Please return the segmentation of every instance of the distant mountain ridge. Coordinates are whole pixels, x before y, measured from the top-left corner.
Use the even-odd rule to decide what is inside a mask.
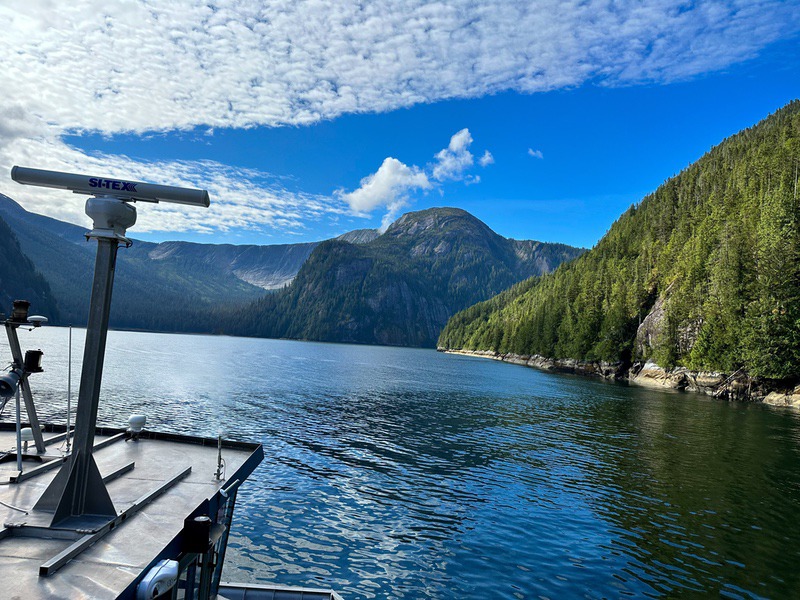
[[[217,305],[248,302],[261,296],[265,291],[282,287],[290,282],[317,243],[266,246],[197,244],[186,242],[166,242],[158,244],[136,240],[130,248],[120,249],[111,317],[113,327],[173,331],[202,331],[207,327],[205,314]],[[10,198],[0,195],[0,215],[14,231],[22,251],[49,283],[63,321],[81,325],[86,320],[96,247],[85,239],[86,228],[26,211]]]
[[[289,287],[259,300],[232,319],[226,330],[239,334],[314,340],[432,347],[447,319],[457,310],[494,294],[525,278],[552,270],[560,263],[578,256],[583,250],[559,244],[511,240],[498,235],[482,222],[465,211],[453,208],[434,208],[404,215],[390,226],[385,233],[365,243],[354,244],[339,239],[323,242],[314,250]]]
[[[241,280],[254,286],[267,290],[280,289],[291,282],[302,264],[319,243],[314,242],[291,244],[262,245],[206,244],[176,241],[158,243],[147,255],[152,260],[173,260],[184,261],[201,260],[203,264],[211,265],[220,270],[228,271]]]

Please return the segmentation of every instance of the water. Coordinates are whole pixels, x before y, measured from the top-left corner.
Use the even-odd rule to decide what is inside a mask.
[[[152,428],[213,436],[223,429],[230,438],[262,441],[267,458],[242,490],[225,578],[335,588],[347,599],[451,599],[667,597],[704,594],[734,598],[800,597],[800,413],[757,405],[728,404],[697,395],[657,392],[576,377],[553,375],[487,360],[421,350],[217,337],[110,332],[99,423],[123,427],[129,413],[144,411]],[[64,422],[67,330],[50,328],[20,333],[24,348],[43,348],[45,372],[31,377],[42,419]],[[84,332],[75,330],[77,365]]]

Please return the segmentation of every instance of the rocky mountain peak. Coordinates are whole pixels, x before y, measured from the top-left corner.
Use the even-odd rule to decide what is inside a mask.
[[[356,244],[363,244],[368,243],[377,238],[380,234],[377,229],[358,229],[342,234],[334,239]]]
[[[453,230],[463,234],[476,233],[483,235],[497,236],[491,229],[478,219],[462,209],[445,207],[438,207],[419,211],[407,213],[390,225],[386,232],[386,236],[401,237],[405,236],[416,237],[431,233],[439,236]]]

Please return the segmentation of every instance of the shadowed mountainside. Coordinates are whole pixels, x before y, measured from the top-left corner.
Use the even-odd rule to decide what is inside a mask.
[[[0,217],[0,314],[10,315],[13,301],[19,299],[30,301],[35,314],[43,314],[56,319],[60,316],[49,285],[43,276],[37,271],[29,258],[24,254],[16,237],[6,222]]]
[[[171,331],[206,331],[204,314],[220,304],[245,303],[262,296],[265,290],[280,288],[289,283],[317,243],[266,246],[250,245],[223,245],[176,242],[153,243],[136,240],[130,248],[120,248],[111,317],[111,327]],[[85,228],[26,211],[10,198],[0,195],[0,214],[13,229],[23,251],[49,283],[60,309],[62,323],[85,324],[97,245],[86,241]]]

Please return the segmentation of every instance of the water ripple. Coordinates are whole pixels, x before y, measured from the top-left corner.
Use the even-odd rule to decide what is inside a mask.
[[[795,597],[800,589],[800,522],[800,417],[795,413],[748,405],[731,405],[696,396],[653,392],[574,377],[556,376],[491,361],[418,350],[211,337],[110,332],[99,422],[120,426],[131,412],[146,412],[149,426],[164,430],[260,440],[264,445],[266,460],[242,489],[226,573],[228,578],[337,588],[347,599],[558,598],[666,597],[701,594],[738,598]],[[43,419],[63,421],[65,408],[66,330],[52,328],[23,336],[23,345],[45,349],[45,373],[31,379]]]

